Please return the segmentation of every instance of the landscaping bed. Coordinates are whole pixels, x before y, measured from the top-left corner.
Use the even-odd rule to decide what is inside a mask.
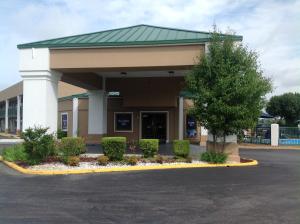
[[[164,166],[169,165],[190,164],[207,164],[207,162],[196,160],[192,160],[186,161],[183,159],[177,159],[171,156],[161,156],[155,157],[150,159],[144,158],[140,155],[126,155],[122,161],[115,161],[109,162],[105,165],[99,164],[97,157],[89,157],[85,155],[80,155],[80,161],[77,166],[71,166],[61,162],[58,158],[46,161],[38,165],[31,166],[27,164],[21,163],[16,163],[24,168],[32,170],[68,170],[91,169],[104,169],[117,167],[121,168],[125,168],[135,166]],[[136,164],[129,163],[130,158],[136,158]],[[98,155],[99,157],[104,155]]]
[[[140,139],[135,147],[143,153],[139,154],[124,154],[128,144],[126,137],[102,137],[103,154],[87,154],[84,139],[76,137],[65,137],[59,140],[55,140],[55,136],[47,133],[47,129],[37,128],[33,129],[28,129],[23,135],[24,143],[10,147],[5,149],[2,154],[4,162],[9,166],[21,172],[29,174],[57,174],[82,173],[120,171],[160,169],[181,168],[230,166],[236,164],[242,166],[253,161],[242,160],[242,163],[227,163],[227,154],[212,152],[203,152],[199,158],[192,158],[189,156],[190,150],[190,145],[188,140],[177,140],[173,142],[173,156],[159,155],[159,139]]]

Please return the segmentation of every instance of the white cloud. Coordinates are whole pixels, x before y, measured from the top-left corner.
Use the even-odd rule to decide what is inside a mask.
[[[16,45],[21,43],[68,35],[139,24],[141,23],[181,28],[201,30],[211,30],[214,22],[224,31],[229,27],[244,36],[244,41],[249,47],[258,51],[265,75],[273,79],[275,88],[273,94],[278,94],[288,91],[300,91],[300,28],[299,24],[300,18],[300,1],[292,1],[269,0],[263,1],[255,0],[251,1],[213,0],[167,0],[163,1],[151,0],[142,0],[138,1],[132,0],[125,1],[121,0],[107,1],[98,0],[80,1],[71,0],[39,1],[22,1],[14,0],[11,4],[0,2],[0,48],[0,75],[1,79],[0,88],[13,83],[20,79],[18,73],[18,56]]]

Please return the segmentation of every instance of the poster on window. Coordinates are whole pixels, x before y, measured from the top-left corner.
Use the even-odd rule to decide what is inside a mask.
[[[115,127],[116,131],[131,131],[132,129],[132,114],[130,113],[119,113],[115,114]]]
[[[61,127],[62,131],[67,131],[68,121],[68,115],[66,114],[61,114]]]
[[[192,138],[197,137],[197,123],[195,118],[190,116],[187,116],[186,125],[186,134],[188,138]]]

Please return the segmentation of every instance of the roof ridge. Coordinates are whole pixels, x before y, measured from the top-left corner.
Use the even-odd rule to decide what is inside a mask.
[[[212,32],[203,31],[199,31],[186,29],[175,28],[169,27],[160,26],[152,25],[145,24],[141,24],[139,25],[143,25],[145,26],[157,28],[164,29],[172,30],[177,31],[182,31],[186,32],[199,33],[211,34]]]

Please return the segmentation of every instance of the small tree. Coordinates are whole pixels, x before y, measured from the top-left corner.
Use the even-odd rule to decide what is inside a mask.
[[[241,44],[235,44],[233,35],[223,35],[214,31],[209,47],[209,52],[201,57],[190,73],[186,76],[187,90],[191,94],[194,106],[191,112],[203,127],[204,126],[213,136],[215,144],[217,137],[223,137],[225,143],[226,135],[237,134],[244,129],[250,128],[254,126],[260,114],[265,102],[264,98],[265,94],[271,91],[271,84],[270,80],[264,77],[257,60],[258,58],[257,54]]]
[[[299,121],[300,117],[300,93],[284,93],[286,94],[271,97],[267,105],[266,111],[271,115],[274,116],[279,116],[280,118],[285,120],[286,125],[292,125],[290,126],[296,125],[298,119]]]

